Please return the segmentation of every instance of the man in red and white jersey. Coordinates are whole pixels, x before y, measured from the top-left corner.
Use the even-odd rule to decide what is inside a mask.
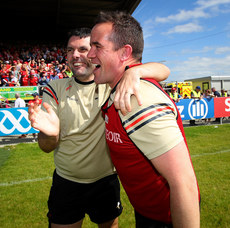
[[[28,105],[30,106],[33,102],[34,105],[35,103],[39,105],[40,106],[42,102],[42,99],[39,98],[39,94],[36,92],[31,95],[35,98],[34,99],[29,101]]]
[[[29,84],[29,77],[27,72],[26,71],[22,71],[20,81],[20,85],[23,86],[28,86]]]
[[[37,86],[38,84],[38,77],[36,77],[35,72],[36,71],[32,70],[30,71],[29,84],[31,86]]]
[[[135,210],[136,224],[136,228],[169,227],[175,227],[198,228],[200,224],[199,199],[199,190],[195,174],[190,157],[184,133],[181,119],[175,104],[154,79],[147,79],[141,80],[140,92],[144,103],[140,107],[134,96],[131,97],[131,101],[132,111],[123,117],[120,111],[116,110],[114,104],[114,95],[116,88],[126,69],[141,64],[143,45],[143,34],[141,26],[131,15],[120,12],[101,12],[98,17],[91,33],[91,48],[88,55],[92,63],[96,65],[94,72],[95,77],[94,81],[98,84],[108,83],[112,89],[110,96],[102,107],[106,127],[105,131],[107,143],[109,147],[112,161],[115,166],[123,186]]]

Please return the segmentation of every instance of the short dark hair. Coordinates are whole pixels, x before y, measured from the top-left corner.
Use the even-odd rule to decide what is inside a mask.
[[[133,50],[132,54],[134,58],[138,60],[139,61],[141,61],[142,57],[143,50],[144,44],[143,33],[142,28],[139,22],[129,14],[123,11],[101,11],[97,17],[95,23],[98,24],[102,23],[111,22],[113,25],[113,33],[110,39],[114,44],[115,50],[121,49],[124,45],[128,44],[132,46]]]
[[[69,31],[67,35],[67,44],[69,40],[72,36],[76,36],[80,38],[80,39],[83,38],[90,37],[91,33],[91,29],[86,27],[82,27],[80,28],[76,28]]]

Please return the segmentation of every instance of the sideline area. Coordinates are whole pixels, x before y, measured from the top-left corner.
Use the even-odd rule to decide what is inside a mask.
[[[191,127],[200,126],[204,125],[202,126],[209,125],[204,121],[206,120],[201,119],[197,119],[195,123],[197,125],[193,126],[190,126],[190,121],[188,120],[183,120],[182,123],[183,121],[183,126],[186,127]],[[222,120],[222,124],[229,124],[230,122],[230,117],[223,117]],[[221,123],[215,121],[215,118],[211,118],[210,125],[220,125]]]

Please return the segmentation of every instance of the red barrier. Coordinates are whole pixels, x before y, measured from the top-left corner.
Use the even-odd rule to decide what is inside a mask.
[[[220,98],[215,98],[214,101],[214,116],[217,118],[222,117],[226,117],[230,116],[230,97],[222,97]]]

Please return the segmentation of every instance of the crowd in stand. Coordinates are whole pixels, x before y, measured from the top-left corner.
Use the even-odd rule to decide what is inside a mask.
[[[49,81],[53,80],[60,79],[72,76],[72,72],[67,65],[66,55],[66,51],[64,45],[36,44],[20,43],[12,45],[1,44],[0,45],[0,87],[11,86],[29,86],[46,85]]]
[[[71,77],[72,73],[70,69],[67,64],[66,54],[66,50],[65,45],[60,43],[52,44],[47,43],[41,44],[41,42],[36,43],[26,42],[19,42],[12,45],[12,41],[11,44],[0,43],[0,87],[13,86],[45,86],[49,81],[54,80]],[[167,91],[172,99],[177,102],[181,99],[187,99],[188,97],[183,97],[179,95],[176,88],[172,88],[171,91]],[[223,96],[229,96],[225,90]],[[197,91],[193,90],[191,95]],[[199,97],[200,99],[202,96],[202,92]],[[222,96],[222,90],[220,95]]]

